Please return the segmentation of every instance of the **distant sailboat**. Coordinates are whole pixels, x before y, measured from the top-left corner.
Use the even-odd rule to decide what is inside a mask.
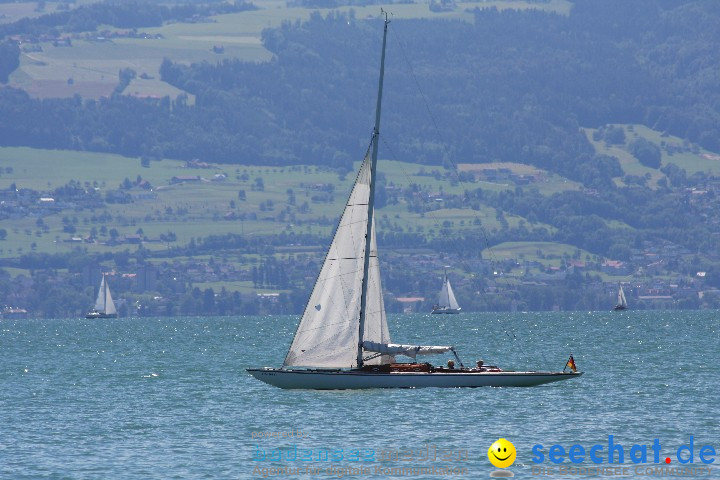
[[[449,280],[446,272],[445,271],[443,287],[440,292],[437,304],[432,308],[432,314],[459,314],[461,309],[455,297]]]
[[[251,368],[246,370],[254,377],[270,385],[288,389],[339,389],[506,386],[533,386],[579,377],[583,372],[504,371],[478,362],[477,368],[465,368],[452,346],[411,345],[391,343],[383,299],[374,220],[374,204],[381,102],[388,19],[385,18],[375,125],[369,149],[361,166],[317,279],[282,367]],[[416,363],[418,355],[440,354],[450,352],[460,364],[456,370],[453,362],[448,362],[448,368],[434,367],[427,363]],[[412,363],[394,363],[397,354],[412,358]]]
[[[85,316],[89,319],[104,318],[113,318],[117,317],[117,311],[112,298],[105,274],[103,274],[94,309]]]
[[[622,286],[620,286],[618,292],[618,297],[616,307],[615,305],[614,310],[624,310],[628,308],[628,306]]]

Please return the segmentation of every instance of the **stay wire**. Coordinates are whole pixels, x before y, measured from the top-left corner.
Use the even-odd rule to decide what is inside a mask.
[[[437,120],[430,107],[429,103],[407,54],[402,41],[397,33],[397,28],[391,29],[399,47],[404,60],[408,67],[416,87],[421,97],[426,110],[441,144],[446,160],[452,167],[450,170],[455,176],[457,183],[465,187],[467,183],[463,182],[459,174],[459,168],[453,159],[448,149],[447,144],[439,128]],[[473,215],[478,222],[479,230],[483,239],[492,264],[499,264],[498,260],[493,253],[486,230],[482,227],[482,221],[475,212]],[[504,329],[506,335],[514,341],[513,344],[517,346],[524,357],[529,358],[522,347],[515,334],[511,333]],[[461,262],[468,272],[473,272],[462,258]],[[499,278],[508,288],[509,282],[500,274]],[[477,286],[479,282],[475,274],[471,273],[471,277],[474,279]],[[478,292],[486,298],[487,298],[482,288],[478,288]],[[431,212],[426,212],[433,220],[437,220]],[[401,166],[401,170],[409,180],[409,176]],[[469,184],[467,188],[463,188],[465,193],[469,193]],[[383,140],[384,145],[389,148],[388,144]]]
[[[454,161],[448,149],[447,144],[439,128],[436,118],[431,109],[429,103],[406,53],[404,46],[397,33],[397,27],[391,30],[399,46],[404,59],[410,71],[417,89],[421,97],[426,110],[441,144],[447,160],[452,167],[450,170],[455,176],[456,180],[464,187],[464,192],[469,192],[470,186],[463,182],[459,174],[459,167]],[[498,263],[491,248],[487,234],[478,215],[474,212],[473,215],[480,223],[479,230],[482,235],[485,245],[493,263]]]

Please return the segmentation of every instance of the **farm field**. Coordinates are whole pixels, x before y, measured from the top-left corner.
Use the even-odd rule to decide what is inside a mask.
[[[563,177],[530,165],[510,162],[493,162],[484,164],[458,164],[458,170],[462,172],[468,172],[474,174],[476,178],[482,178],[488,174],[488,171],[497,171],[502,169],[510,171],[512,176],[520,177],[527,177],[532,178],[532,187],[537,189],[542,195],[550,195],[565,191],[580,190],[581,184]],[[515,183],[506,176],[493,181],[485,180],[478,181],[478,187],[492,191],[499,191],[515,188]]]
[[[37,6],[38,6],[37,2],[15,2],[11,3],[0,3],[0,24],[11,23],[19,20],[23,18],[34,18],[45,14],[57,12],[58,3],[46,3],[44,9],[38,10]],[[75,1],[75,6],[84,3],[88,3],[87,0]]]
[[[491,256],[498,260],[514,259],[517,258],[538,260],[549,265],[559,265],[558,260],[563,259],[575,259],[583,261],[587,258],[594,258],[593,254],[573,246],[559,243],[541,242],[505,242],[482,251],[484,259]]]
[[[121,242],[107,242],[111,237],[121,241],[125,236],[140,235],[149,238],[142,246],[150,251],[162,251],[171,246],[171,242],[159,241],[161,235],[174,234],[173,244],[184,245],[194,238],[232,233],[246,235],[308,234],[330,236],[349,191],[354,174],[340,175],[334,171],[317,167],[264,167],[244,165],[206,165],[202,168],[173,160],[152,161],[149,168],[142,168],[139,159],[101,153],[43,150],[20,147],[0,147],[0,191],[14,187],[20,190],[29,189],[51,198],[55,189],[71,184],[95,191],[103,198],[110,192],[124,192],[133,200],[129,203],[107,203],[92,209],[73,202],[50,206],[39,214],[23,215],[15,213],[5,241],[0,242],[0,257],[14,257],[30,251],[53,253],[67,251],[80,247],[90,252],[117,251],[138,246]],[[378,210],[378,228],[394,232],[409,232],[430,237],[483,229],[490,230],[502,227],[500,217],[494,208],[480,205],[479,210],[444,206],[443,196],[462,195],[464,190],[478,187],[478,183],[452,184],[445,178],[418,174],[427,167],[393,161],[381,161],[386,183],[399,191],[415,183],[426,193],[420,201],[432,206],[428,212],[410,212],[404,197]],[[506,215],[503,220],[513,228],[525,222],[521,217]],[[139,188],[138,182],[148,182],[152,188]],[[86,242],[87,237],[96,237],[98,242]],[[551,231],[553,227],[537,224],[533,227],[544,227]]]

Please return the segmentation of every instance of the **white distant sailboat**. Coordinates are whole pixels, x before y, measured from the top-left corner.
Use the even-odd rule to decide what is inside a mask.
[[[459,314],[461,309],[455,297],[446,271],[444,277],[444,283],[439,295],[437,304],[433,308],[431,314]]]
[[[105,274],[103,273],[94,309],[85,316],[89,319],[104,318],[113,318],[117,317],[117,311],[113,301]]]
[[[479,363],[477,368],[465,368],[452,346],[401,345],[391,343],[383,300],[374,219],[376,172],[386,39],[389,22],[385,14],[384,30],[375,123],[370,146],[361,165],[352,190],[282,368],[253,368],[246,370],[254,377],[273,386],[291,389],[340,389],[503,386],[533,386],[578,377],[582,372],[525,372],[505,371]],[[449,363],[448,368],[433,367],[428,363],[415,363],[417,355],[446,353],[451,352],[461,366],[456,369]],[[395,363],[397,354],[412,358],[413,363]]]
[[[628,308],[628,306],[622,286],[620,286],[618,292],[618,293],[617,303],[613,310],[624,310]]]

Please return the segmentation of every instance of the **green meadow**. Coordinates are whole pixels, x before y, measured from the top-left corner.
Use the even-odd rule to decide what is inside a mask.
[[[695,145],[690,145],[677,137],[653,130],[645,126],[635,124],[633,125],[617,125],[625,130],[626,143],[619,145],[610,145],[603,141],[593,141],[593,134],[597,129],[584,129],[587,137],[598,153],[617,157],[625,173],[631,175],[642,176],[649,175],[650,179],[646,184],[652,188],[657,188],[657,180],[665,176],[660,170],[655,169],[644,166],[629,151],[629,145],[634,139],[642,137],[661,147],[661,166],[673,163],[687,172],[688,176],[699,171],[716,175],[720,174],[720,157]],[[671,149],[680,150],[670,154]],[[618,178],[617,183],[623,184]]]
[[[194,238],[231,233],[261,237],[283,233],[330,235],[354,180],[353,172],[343,176],[334,171],[314,166],[268,167],[241,165],[211,165],[207,168],[188,168],[185,162],[170,160],[154,161],[145,169],[137,158],[128,158],[112,154],[6,147],[0,149],[0,191],[11,187],[33,189],[51,198],[55,189],[74,181],[87,190],[94,189],[103,197],[128,182],[135,184],[139,178],[151,183],[152,191],[135,186],[124,191],[132,197],[131,203],[107,203],[101,208],[89,209],[79,205],[67,205],[59,212],[50,210],[30,215],[16,215],[4,241],[0,242],[0,257],[15,257],[31,251],[54,253],[82,248],[90,252],[118,251],[139,248],[133,244],[106,245],[114,228],[117,238],[139,234],[156,241],[144,243],[143,248],[152,251],[163,251],[174,244],[184,245]],[[462,195],[464,191],[485,186],[479,182],[450,184],[446,176],[427,176],[428,167],[394,161],[380,161],[380,168],[388,184],[400,191],[414,183],[423,189],[425,212],[410,212],[406,201],[401,194],[397,203],[389,203],[378,211],[377,221],[379,230],[414,233],[429,238],[438,236],[495,230],[502,227],[501,219],[511,227],[523,225],[529,229],[543,227],[553,232],[552,226],[540,224],[531,225],[521,217],[510,215],[501,216],[493,207],[483,205],[477,210],[444,205],[454,195]],[[197,177],[201,180],[173,183],[172,177]],[[174,243],[159,241],[160,235],[175,234]],[[98,239],[96,243],[81,241],[92,234]]]
[[[585,250],[566,244],[546,242],[504,242],[482,251],[482,258],[494,262],[506,260],[518,260],[518,264],[504,272],[503,280],[508,282],[510,278],[520,278],[524,276],[527,268],[522,262],[536,262],[546,268],[553,267],[561,269],[566,268],[569,260],[584,262],[590,261],[595,262],[600,261],[597,256]],[[529,267],[529,273],[537,273],[541,271],[537,266]]]
[[[560,260],[573,259],[583,261],[596,256],[591,253],[568,244],[545,242],[504,242],[482,252],[484,258],[488,258],[493,257],[499,260],[517,259],[536,260],[549,266],[560,266]]]

